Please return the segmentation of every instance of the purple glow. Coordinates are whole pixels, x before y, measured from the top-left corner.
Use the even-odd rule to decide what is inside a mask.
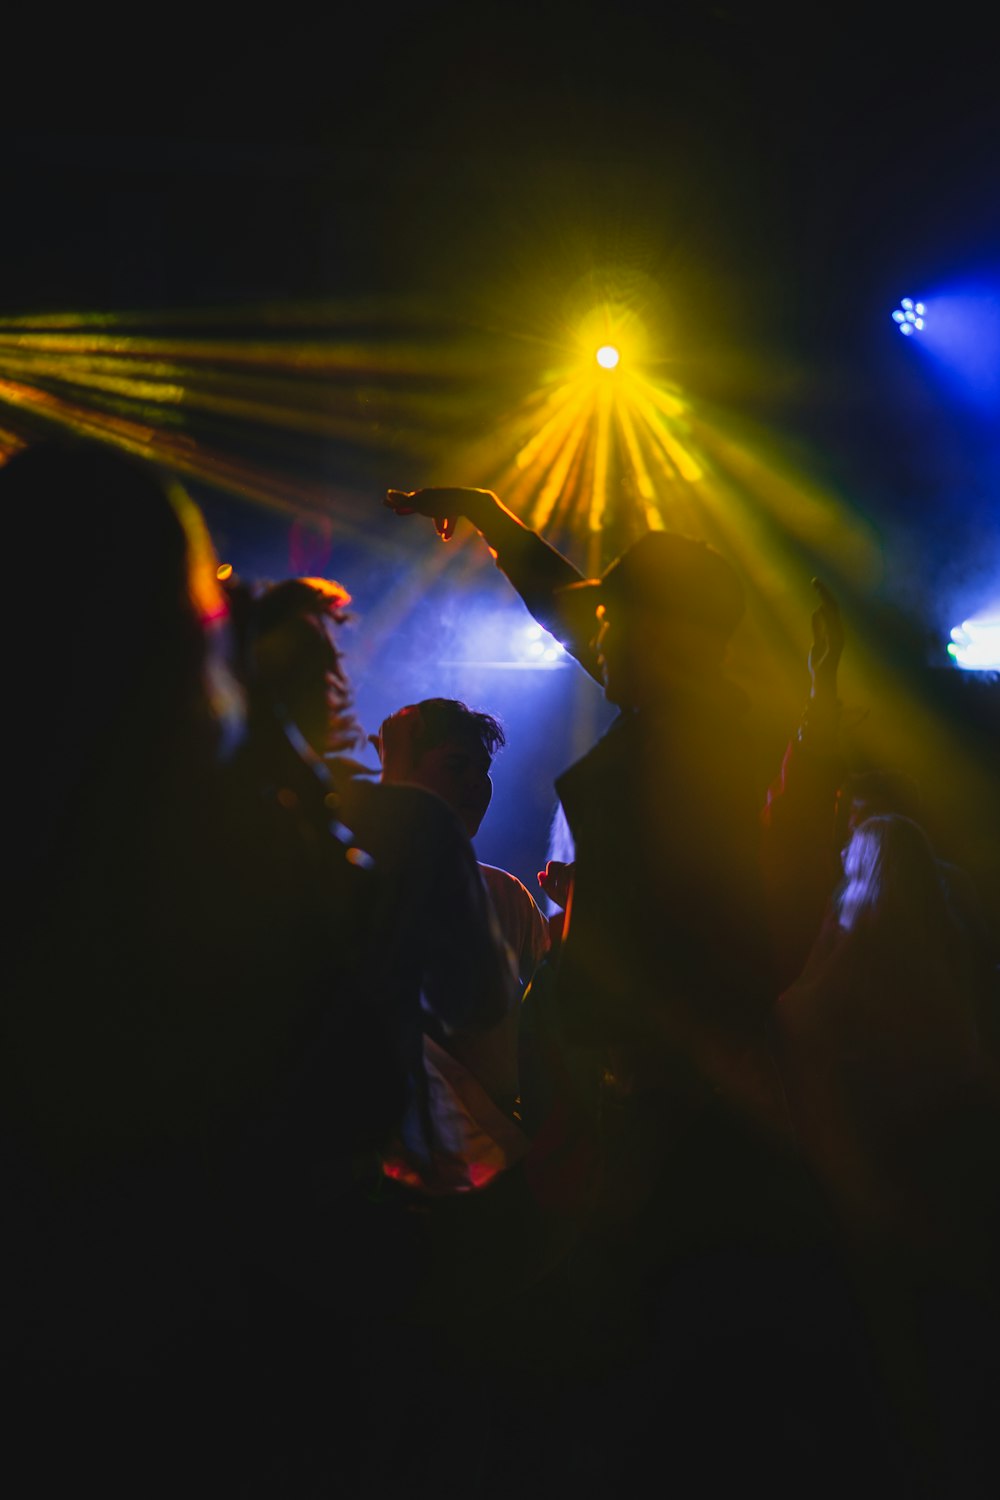
[[[922,324],[920,346],[933,358],[941,374],[970,405],[996,410],[1000,409],[1000,271],[995,275],[934,290],[923,303],[914,303],[914,329]],[[900,330],[906,333],[908,325],[899,323]]]

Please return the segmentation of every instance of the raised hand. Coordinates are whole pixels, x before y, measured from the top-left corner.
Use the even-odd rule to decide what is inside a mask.
[[[485,504],[496,504],[496,497],[491,491],[466,487],[427,487],[410,492],[388,489],[384,504],[398,515],[420,514],[432,518],[439,536],[447,542],[454,533],[456,519],[462,515],[474,520]]]
[[[838,602],[826,585],[817,577],[811,580],[820,601],[811,618],[813,640],[807,659],[811,683],[811,698],[837,698],[837,674],[844,643],[843,626]]]
[[[537,878],[539,885],[547,897],[564,910],[569,900],[575,869],[575,864],[549,860],[543,871],[538,872]]]

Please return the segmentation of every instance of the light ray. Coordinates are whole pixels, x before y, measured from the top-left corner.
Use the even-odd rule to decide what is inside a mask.
[[[528,522],[551,534],[588,576],[596,575],[637,528],[663,526],[706,537],[733,559],[747,580],[750,608],[746,631],[735,643],[736,667],[760,681],[760,660],[779,660],[796,694],[801,690],[812,600],[807,580],[818,572],[841,594],[853,630],[844,694],[864,718],[855,739],[874,759],[902,762],[911,751],[961,770],[953,779],[985,795],[987,788],[957,730],[919,700],[849,603],[879,585],[882,563],[879,543],[858,504],[817,482],[809,455],[709,404],[641,360],[655,342],[636,314],[595,313],[587,340],[569,330],[561,340],[445,325],[435,309],[369,302],[132,314],[67,313],[8,319],[0,326],[0,462],[41,433],[66,432],[96,439],[157,462],[177,474],[282,513],[334,520],[337,531],[388,547],[356,495],[370,485],[374,503],[388,455],[406,487],[433,482],[489,485]],[[403,572],[366,619],[351,657],[362,674],[445,569],[455,586],[472,585],[489,556],[467,532],[446,546],[431,546],[422,565]],[[596,365],[595,348],[613,340],[622,357],[613,370]],[[329,482],[330,469],[352,474],[351,485]],[[580,748],[593,737],[582,724]]]
[[[590,412],[583,406],[566,432],[560,450],[554,454],[548,473],[538,493],[531,512],[532,525],[537,529],[544,530],[550,518],[557,500],[563,494],[570,471],[587,440]]]
[[[591,534],[600,534],[606,508],[610,453],[611,391],[605,386],[598,394],[597,407],[597,422],[594,445],[593,473],[590,505],[588,515],[588,527]]]

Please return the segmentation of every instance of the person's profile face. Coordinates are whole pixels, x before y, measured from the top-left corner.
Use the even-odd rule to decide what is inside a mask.
[[[594,642],[607,701],[619,707],[633,707],[634,694],[632,690],[630,665],[624,625],[620,615],[614,616],[603,603],[598,606],[596,616],[596,631]]]
[[[420,756],[408,780],[440,796],[453,810],[463,824],[470,839],[477,833],[491,801],[493,788],[489,772],[492,758],[476,739],[452,738],[426,750]]]
[[[599,625],[595,645],[607,701],[623,709],[654,707],[671,685],[700,670],[707,670],[719,652],[700,625],[672,616],[666,616],[655,610],[638,610],[616,600],[598,608]]]

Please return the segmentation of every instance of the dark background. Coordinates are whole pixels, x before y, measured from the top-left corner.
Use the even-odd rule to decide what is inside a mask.
[[[882,539],[884,571],[852,605],[860,622],[885,611],[909,629],[945,714],[967,720],[982,762],[993,745],[987,683],[943,684],[945,630],[960,617],[965,583],[1000,594],[1000,423],[992,402],[965,399],[898,337],[887,316],[901,295],[973,278],[1000,287],[1000,111],[995,50],[981,9],[954,5],[925,20],[902,6],[392,4],[332,8],[317,18],[174,8],[117,16],[21,14],[6,23],[0,317],[143,310],[148,323],[185,310],[322,302],[419,306],[424,325],[526,340],[594,268],[625,264],[662,289],[676,377],[712,410],[732,410],[785,444]],[[543,858],[553,775],[607,714],[572,671],[463,670],[468,599],[520,626],[519,607],[491,571],[447,572],[387,624],[379,603],[437,544],[432,535],[390,517],[378,504],[385,484],[416,485],[431,476],[425,452],[381,413],[378,379],[366,383],[373,418],[365,444],[264,439],[249,430],[226,432],[228,445],[330,486],[329,525],[195,484],[221,553],[248,577],[328,570],[352,587],[360,616],[350,648],[367,727],[401,702],[433,691],[471,697],[504,716],[511,734],[479,852],[529,880]],[[805,693],[809,570],[788,582],[803,608],[786,706]]]

